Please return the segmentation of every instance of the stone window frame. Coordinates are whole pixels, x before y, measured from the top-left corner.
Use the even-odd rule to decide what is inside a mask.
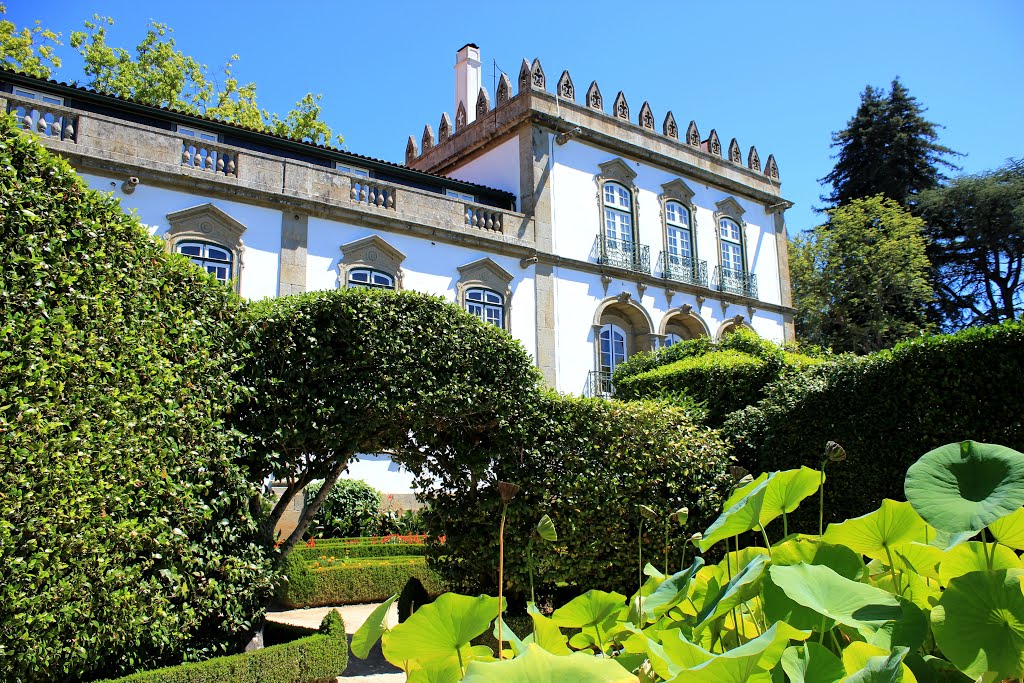
[[[372,267],[355,265],[349,268],[347,272],[347,279],[346,288],[353,288],[362,287],[374,289],[383,289],[395,291],[396,285],[396,277],[385,271]],[[373,275],[379,275],[389,279],[390,285],[383,285],[373,282]],[[367,282],[363,283],[358,280],[353,281],[353,275],[364,271],[368,277]]]
[[[697,235],[697,208],[693,200],[695,193],[680,177],[661,185],[662,193],[658,195],[662,226],[663,250],[665,254],[669,254],[667,212],[666,207],[668,202],[672,201],[680,203],[689,212],[692,258],[696,264],[699,259],[699,253]]]
[[[725,268],[722,259],[722,243],[720,221],[724,218],[732,219],[738,225],[740,234],[740,249],[744,275],[752,272],[747,260],[748,254],[746,240],[746,231],[747,225],[743,218],[745,210],[735,198],[730,196],[717,202],[714,214],[714,219],[717,250],[717,262],[719,266]]]
[[[615,183],[624,187],[630,195],[630,212],[632,223],[632,243],[635,249],[639,243],[639,209],[637,200],[639,189],[635,184],[637,174],[624,159],[618,157],[598,164],[600,172],[594,177],[597,188],[596,197],[599,223],[599,236],[602,246],[607,238],[607,230],[604,211],[605,207],[604,194],[605,184],[609,182]]]
[[[374,234],[347,243],[340,246],[342,254],[338,264],[339,275],[338,280],[338,288],[348,288],[349,272],[354,269],[369,269],[378,271],[393,277],[395,285],[394,291],[401,291],[404,273],[401,266],[405,259],[405,255],[378,235]]]
[[[720,323],[714,337],[714,341],[721,342],[727,334],[742,328],[748,330],[758,336],[760,336],[747,321],[743,315],[737,315],[726,319]]]
[[[171,253],[177,253],[177,245],[188,242],[201,242],[226,250],[231,254],[233,275],[231,287],[239,294],[244,270],[244,254],[245,248],[242,238],[247,229],[245,225],[212,203],[205,203],[166,214],[169,227],[162,235],[166,250]]]
[[[662,339],[662,343],[672,327],[676,325],[690,329],[691,326],[698,327],[702,330],[702,335],[711,338],[711,333],[709,325],[694,307],[688,304],[684,304],[680,307],[672,308],[665,312],[659,324],[658,330],[658,334]],[[688,321],[692,324],[690,325],[675,322],[680,319]]]
[[[467,292],[472,289],[482,289],[489,290],[503,297],[502,329],[510,333],[512,293],[511,285],[515,276],[489,257],[484,257],[458,267],[460,277],[456,284],[456,298],[458,304],[464,311],[468,311]]]

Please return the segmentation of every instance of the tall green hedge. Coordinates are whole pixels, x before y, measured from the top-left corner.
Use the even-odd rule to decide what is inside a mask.
[[[493,590],[497,583],[498,529],[502,505],[494,483],[501,479],[522,487],[509,507],[505,543],[506,594],[519,599],[530,597],[525,550],[534,527],[543,513],[552,516],[559,537],[554,547],[538,541],[533,552],[537,561],[536,581],[542,594],[550,595],[557,583],[624,591],[635,590],[639,504],[647,504],[665,516],[683,506],[690,507],[691,522],[685,530],[671,523],[672,566],[679,564],[683,538],[711,523],[730,484],[728,449],[716,432],[693,424],[680,409],[657,402],[625,402],[564,397],[552,393],[523,398],[521,411],[513,417],[520,432],[514,438],[515,448],[496,442],[484,445],[492,475],[475,480],[457,473],[474,455],[438,446],[453,459],[429,456],[420,496],[430,504],[425,514],[429,529],[428,550],[433,564],[454,587],[475,592]],[[664,526],[647,524],[647,554],[654,564],[662,567]],[[446,535],[443,546],[432,539]]]
[[[0,681],[85,680],[224,652],[242,640],[271,593],[273,578],[265,548],[258,543],[259,522],[250,505],[260,492],[236,463],[242,451],[238,435],[225,425],[228,409],[243,393],[230,374],[241,351],[235,319],[240,299],[181,257],[172,255],[110,196],[87,189],[64,160],[44,150],[32,137],[19,133],[9,117],[0,119]]]
[[[444,582],[438,574],[427,566],[422,556],[416,556],[354,559],[321,567],[311,562],[305,557],[292,553],[285,561],[282,571],[286,579],[278,589],[277,600],[287,608],[299,608],[332,605],[380,602],[401,591],[411,577],[415,577],[421,581],[429,593],[436,595],[444,591]]]
[[[345,626],[339,612],[331,611],[323,620],[319,633],[285,643],[230,656],[138,673],[103,683],[333,683],[346,669],[348,661],[348,645]]]
[[[892,349],[858,358],[843,356],[824,366],[786,376],[768,388],[766,398],[758,404],[730,415],[722,432],[734,444],[736,458],[752,472],[787,469],[805,465],[819,467],[825,442],[832,439],[845,447],[849,459],[827,466],[825,523],[863,514],[875,509],[883,498],[903,499],[903,475],[920,454],[946,443],[968,439],[1001,444],[1024,451],[1024,401],[1020,384],[1024,374],[1024,324],[1018,322],[903,342]],[[817,510],[809,510],[790,518],[790,529],[817,531]]]

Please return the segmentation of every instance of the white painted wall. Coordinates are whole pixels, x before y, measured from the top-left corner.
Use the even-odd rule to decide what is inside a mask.
[[[520,179],[519,140],[517,136],[512,138],[489,150],[484,154],[469,161],[449,173],[451,177],[509,192],[516,196],[517,208],[520,208]]]
[[[152,234],[162,236],[169,227],[166,214],[207,203],[213,204],[247,227],[242,239],[244,250],[240,295],[253,300],[277,296],[278,292],[282,215],[280,211],[222,199],[140,184],[131,195],[125,195],[120,188],[123,178],[117,179],[88,174],[81,174],[91,188],[99,191],[110,192],[120,199],[123,209],[135,212],[143,223],[150,227]]]
[[[309,233],[307,251],[307,291],[334,289],[338,287],[339,263],[341,256],[341,245],[375,234],[404,254],[402,288],[441,296],[454,303],[457,299],[456,285],[459,279],[458,267],[485,257],[490,258],[515,277],[511,285],[512,295],[508,310],[510,334],[521,342],[530,355],[536,357],[535,293],[532,275],[520,268],[518,259],[447,244],[409,235],[390,233],[319,218],[311,217],[309,221]]]

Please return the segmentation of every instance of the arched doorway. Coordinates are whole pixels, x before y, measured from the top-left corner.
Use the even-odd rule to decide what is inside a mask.
[[[703,336],[710,336],[706,323],[694,312],[690,306],[685,306],[668,311],[662,320],[659,332],[662,338],[662,346],[670,346],[681,341],[697,338]]]
[[[624,293],[616,297],[607,299],[599,305],[594,317],[593,334],[595,348],[594,369],[590,373],[587,393],[592,396],[609,396],[614,392],[610,379],[616,367],[638,351],[648,351],[655,347],[656,341],[651,320],[646,311],[628,294]]]

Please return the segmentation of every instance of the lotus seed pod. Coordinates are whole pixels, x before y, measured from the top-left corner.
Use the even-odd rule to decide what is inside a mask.
[[[699,541],[703,540],[703,534],[700,532],[695,532],[690,538],[689,540],[696,545]]]
[[[654,510],[648,506],[644,505],[640,505],[639,507],[642,515],[649,520],[658,520],[658,515]]]
[[[828,441],[825,448],[825,454],[828,460],[832,462],[840,462],[846,459],[847,455],[845,449],[834,441]]]
[[[504,505],[508,505],[510,502],[520,490],[520,486],[507,482],[499,482],[498,485],[499,494]]]

